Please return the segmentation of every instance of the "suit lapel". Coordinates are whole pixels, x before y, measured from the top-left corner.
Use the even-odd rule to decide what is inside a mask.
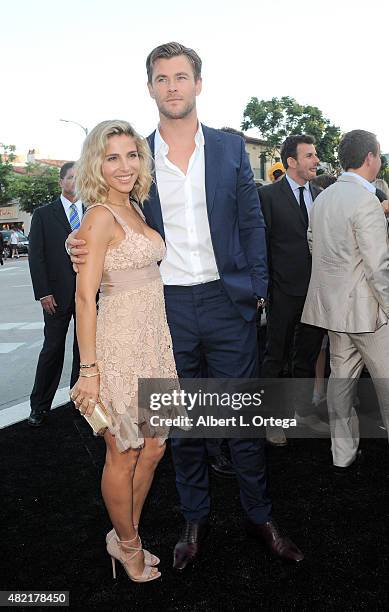
[[[155,164],[154,162],[152,171],[153,181],[149,193],[149,200],[146,201],[144,205],[144,211],[146,219],[153,228],[160,233],[161,237],[165,240],[165,235],[164,228],[161,205],[156,181]],[[147,139],[153,159],[155,158],[154,143],[155,145],[155,130]]]
[[[51,206],[52,206],[52,210],[55,217],[66,229],[70,234],[71,230],[72,232],[70,224],[63,207],[62,202],[60,198],[59,198],[53,202]]]
[[[147,214],[146,217],[148,217],[153,228],[160,233],[161,237],[165,240],[165,236],[163,220],[161,207],[155,176],[153,178],[153,182],[150,189],[149,195],[149,199],[145,205]]]
[[[309,183],[309,187],[311,194],[312,197],[312,201],[314,201],[321,191],[316,186]]]
[[[206,200],[209,220],[210,218],[215,199],[216,187],[218,182],[219,170],[221,165],[222,151],[223,148],[221,138],[217,133],[202,125],[205,143],[204,151],[205,159],[205,178]]]

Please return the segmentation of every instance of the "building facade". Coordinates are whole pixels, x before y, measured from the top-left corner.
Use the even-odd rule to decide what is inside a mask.
[[[28,235],[30,229],[31,219],[31,215],[19,209],[18,203],[14,201],[9,204],[4,206],[0,206],[0,229],[10,229],[14,227],[19,229]]]
[[[266,152],[267,146],[267,142],[257,138],[250,137],[245,135],[246,149],[254,175],[256,182],[261,182],[265,183],[269,182],[268,171],[274,161],[278,161],[278,158],[272,160]]]

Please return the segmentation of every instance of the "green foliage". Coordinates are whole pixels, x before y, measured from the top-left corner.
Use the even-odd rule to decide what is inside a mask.
[[[60,190],[59,185],[59,169],[38,164],[31,164],[26,167],[27,175],[18,175],[15,179],[15,195],[19,200],[19,204],[21,209],[27,212],[32,213],[36,207],[52,202],[57,197]]]
[[[377,178],[379,178],[384,179],[389,185],[389,166],[387,158],[383,155],[381,155],[381,168]]]
[[[12,162],[15,158],[14,152],[15,150],[15,145],[7,145],[0,143],[0,205],[6,205],[13,197],[11,186],[13,172],[12,167]]]
[[[332,125],[328,119],[324,117],[321,110],[314,106],[300,104],[293,98],[285,96],[280,98],[259,101],[257,97],[252,97],[245,109],[241,128],[245,130],[255,127],[260,131],[262,137],[268,144],[267,153],[274,159],[282,143],[288,135],[305,133],[311,135],[315,138],[317,151],[321,161],[331,164],[335,169],[338,165],[337,158],[337,150],[341,135],[340,130],[337,126]]]
[[[26,165],[26,175],[14,175],[12,182],[12,189],[14,197],[18,199],[20,208],[25,211],[31,213],[39,206],[52,202],[58,195],[60,190],[59,185],[59,169],[35,163]]]

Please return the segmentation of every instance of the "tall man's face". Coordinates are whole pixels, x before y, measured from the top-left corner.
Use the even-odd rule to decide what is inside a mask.
[[[156,102],[160,115],[170,119],[182,119],[186,117],[195,109],[196,103],[196,97],[201,92],[202,84],[201,77],[196,81],[194,76],[193,67],[189,59],[185,55],[182,55],[167,59],[159,59],[154,63],[151,83],[147,83],[150,95]]]

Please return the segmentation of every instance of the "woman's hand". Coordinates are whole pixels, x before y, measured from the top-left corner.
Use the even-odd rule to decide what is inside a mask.
[[[99,397],[99,376],[90,377],[80,376],[78,380],[70,392],[70,397],[81,414],[89,416],[92,414]]]

